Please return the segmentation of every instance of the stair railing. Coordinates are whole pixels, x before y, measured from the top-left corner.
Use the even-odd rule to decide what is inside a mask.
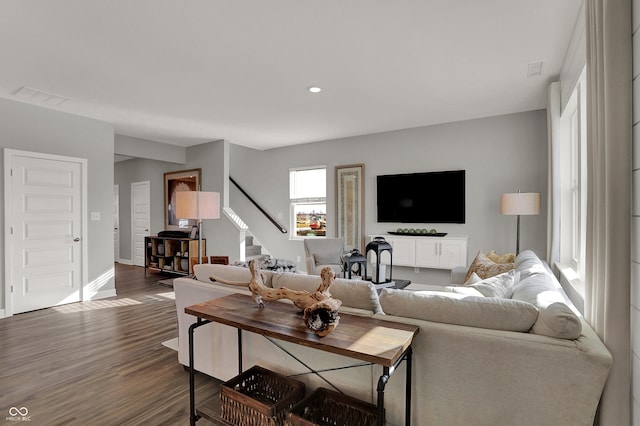
[[[289,231],[285,228],[279,223],[267,212],[242,188],[232,177],[229,177],[230,182],[234,184],[243,195],[266,217],[281,233],[285,234]]]

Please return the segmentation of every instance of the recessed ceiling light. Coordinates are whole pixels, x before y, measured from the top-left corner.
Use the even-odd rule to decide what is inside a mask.
[[[315,86],[312,86],[308,88],[309,92],[314,93],[318,93],[322,91],[323,90],[319,87]]]

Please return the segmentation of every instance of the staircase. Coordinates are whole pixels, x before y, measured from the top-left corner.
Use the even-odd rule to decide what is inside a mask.
[[[246,263],[254,259],[264,259],[265,255],[262,252],[262,246],[254,243],[254,239],[253,236],[247,235],[245,237],[245,255]]]

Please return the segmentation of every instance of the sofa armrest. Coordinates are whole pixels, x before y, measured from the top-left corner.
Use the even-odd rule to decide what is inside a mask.
[[[582,336],[576,340],[559,339],[528,333],[493,330],[423,321],[409,318],[376,314],[374,318],[419,325],[420,331],[413,340],[413,383],[420,383],[414,389],[414,399],[423,402],[414,406],[412,417],[415,424],[463,424],[486,425],[527,424],[593,424],[596,409],[612,363],[611,354],[585,322]],[[393,424],[402,422],[403,380],[390,380],[385,399],[389,406],[398,410],[387,410],[387,420]],[[404,375],[404,365],[395,374]]]
[[[451,284],[464,284],[466,275],[468,271],[468,267],[464,266],[455,266],[451,271]]]

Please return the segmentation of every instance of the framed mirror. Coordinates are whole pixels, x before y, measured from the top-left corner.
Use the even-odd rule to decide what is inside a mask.
[[[364,164],[351,164],[353,165],[336,166],[335,186],[336,206],[336,214],[337,224],[336,231],[337,237],[345,240],[345,250],[359,249],[362,254],[364,251]]]

